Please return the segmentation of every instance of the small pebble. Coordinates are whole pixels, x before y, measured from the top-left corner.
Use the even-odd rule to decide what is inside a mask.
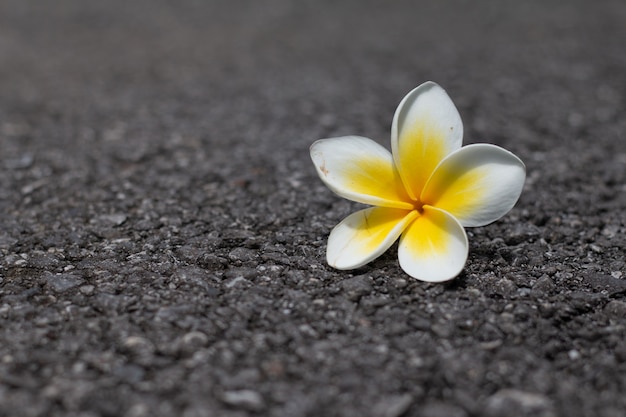
[[[235,391],[226,391],[222,396],[222,401],[231,406],[245,409],[251,411],[262,411],[265,407],[265,405],[262,396],[258,392],[251,390],[237,390]]]
[[[48,273],[46,279],[46,285],[54,291],[54,292],[61,293],[65,292],[82,284],[84,281],[82,277],[76,275],[66,274],[52,274]]]

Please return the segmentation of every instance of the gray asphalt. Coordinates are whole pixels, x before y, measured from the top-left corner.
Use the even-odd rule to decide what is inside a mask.
[[[511,417],[618,417],[626,415],[626,187],[626,5],[623,1],[437,2],[328,1],[204,2],[63,0],[55,2],[0,1],[0,416],[246,417],[251,416]],[[465,143],[490,142],[509,149],[525,161],[529,175],[520,201],[505,218],[489,226],[469,230],[470,256],[462,274],[450,283],[433,285],[412,280],[398,267],[396,248],[356,271],[333,271],[325,262],[326,239],[333,226],[360,206],[333,195],[317,177],[307,149],[315,139],[351,134],[370,137],[388,147],[392,113],[409,90],[430,79],[446,88],[464,119]]]

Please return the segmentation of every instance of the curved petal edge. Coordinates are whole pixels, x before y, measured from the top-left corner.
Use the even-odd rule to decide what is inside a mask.
[[[525,179],[525,166],[519,158],[507,150],[492,144],[472,144],[464,147],[450,155],[440,163],[427,183],[420,198],[422,202],[446,211],[455,217],[465,227],[483,226],[497,220],[506,214],[515,205],[521,194]]]
[[[315,142],[310,146],[310,155],[320,178],[336,194],[353,201],[376,206],[410,209],[412,205],[393,162],[390,152],[382,146],[370,139],[357,136],[347,136],[338,138],[322,139]]]
[[[332,230],[328,239],[327,250],[327,261],[330,266],[342,270],[353,269],[364,265],[380,256],[396,241],[408,224],[417,217],[417,212],[390,208],[373,207],[355,212],[347,217]]]
[[[442,282],[455,278],[463,269],[467,259],[469,247],[467,236],[461,224],[452,216],[444,211],[428,206],[424,206],[423,214],[410,224],[401,237],[398,251],[398,255],[401,268],[409,275],[419,280],[429,282]]]
[[[394,160],[401,177],[410,196],[414,199],[418,197],[424,185],[439,162],[447,155],[461,147],[463,132],[463,127],[460,115],[446,91],[434,82],[426,82],[414,89],[405,96],[399,105],[394,115],[391,133],[391,146]]]

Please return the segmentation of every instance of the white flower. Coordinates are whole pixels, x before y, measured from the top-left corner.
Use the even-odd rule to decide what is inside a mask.
[[[521,194],[525,178],[525,167],[522,161],[510,152],[492,144],[475,144],[462,147],[463,128],[460,115],[446,92],[434,82],[426,82],[413,90],[402,100],[394,115],[391,136],[391,153],[371,139],[355,136],[317,140],[310,148],[311,156],[320,177],[331,190],[345,198],[373,206],[353,213],[337,225],[330,233],[327,249],[327,261],[334,268],[346,270],[362,266],[378,257],[400,237],[398,253],[400,265],[405,272],[419,280],[437,282],[452,279],[462,271],[468,256],[468,242],[464,227],[482,226],[498,220],[513,207]]]

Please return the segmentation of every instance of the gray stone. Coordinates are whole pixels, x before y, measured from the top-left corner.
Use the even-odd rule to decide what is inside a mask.
[[[240,248],[236,248],[229,252],[228,256],[230,260],[234,261],[245,262],[251,261],[255,259],[257,255],[257,251],[255,250],[242,247],[238,247]]]
[[[81,277],[76,275],[68,274],[57,274],[45,273],[46,281],[46,285],[54,291],[54,292],[61,293],[65,292],[81,285],[85,280]]]
[[[363,296],[368,294],[372,292],[373,288],[373,281],[371,277],[365,275],[361,275],[350,278],[345,279],[340,282],[340,285],[344,292],[346,297],[352,301],[357,301]]]
[[[552,401],[545,395],[530,392],[513,389],[502,389],[491,396],[486,400],[485,414],[490,417],[509,417],[514,410],[516,416],[557,417]]]
[[[611,300],[604,308],[604,312],[612,319],[618,320],[626,318],[626,302],[619,300]]]
[[[373,414],[382,417],[400,417],[409,409],[414,400],[413,396],[409,394],[403,394],[399,395],[394,395],[385,397],[376,404],[373,409]]]
[[[265,404],[263,398],[258,392],[251,390],[238,390],[234,391],[225,391],[222,396],[222,401],[231,406],[257,412],[261,411],[265,408]]]

